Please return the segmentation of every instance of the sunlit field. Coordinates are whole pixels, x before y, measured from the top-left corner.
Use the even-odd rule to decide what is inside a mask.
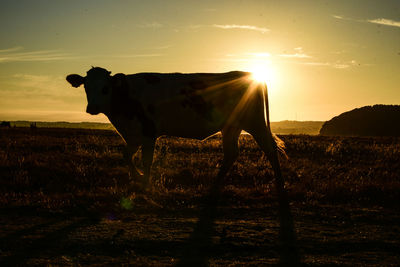
[[[0,263],[12,265],[95,265],[122,264],[163,266],[184,263],[191,247],[192,234],[200,217],[200,207],[217,173],[217,166],[222,158],[222,150],[219,135],[202,142],[186,139],[162,137],[157,141],[151,176],[153,192],[140,193],[128,176],[121,152],[124,145],[121,139],[114,131],[104,130],[25,128],[0,129],[0,239]],[[301,258],[306,265],[315,266],[327,264],[350,265],[354,264],[383,266],[396,265],[400,260],[399,222],[400,176],[400,138],[350,138],[297,135],[282,135],[289,159],[281,158],[281,164],[291,204]],[[213,266],[239,265],[243,264],[266,265],[279,263],[277,207],[272,168],[250,135],[242,135],[240,139],[240,156],[225,179],[214,227],[203,247],[204,253],[198,256]]]

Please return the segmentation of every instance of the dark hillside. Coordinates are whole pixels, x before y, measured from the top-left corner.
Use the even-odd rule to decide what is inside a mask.
[[[325,122],[320,131],[320,135],[341,136],[400,136],[400,105],[375,105],[373,106],[367,106],[349,111],[335,117],[329,121]]]

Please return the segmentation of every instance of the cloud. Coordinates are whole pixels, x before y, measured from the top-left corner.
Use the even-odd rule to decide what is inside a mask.
[[[240,29],[256,31],[263,33],[269,32],[271,30],[263,27],[259,27],[250,25],[246,25],[228,24],[223,25],[219,24],[215,24],[211,26],[222,29]]]
[[[0,53],[14,52],[15,51],[21,50],[24,48],[20,46],[17,46],[15,47],[4,49],[0,49]]]
[[[337,19],[344,20],[360,22],[367,23],[379,24],[380,25],[396,27],[400,27],[400,21],[397,21],[389,19],[381,18],[365,20],[354,19],[352,18],[347,18],[343,16],[337,15],[330,15],[333,17]]]
[[[340,63],[322,62],[302,62],[304,63],[299,63],[303,65],[314,66],[319,66],[332,67],[338,69],[345,69],[350,67],[350,65],[348,64]]]
[[[279,55],[280,57],[295,58],[310,58],[312,57],[308,55],[303,53],[296,53],[294,54],[283,54]]]
[[[330,66],[330,63],[326,62],[304,62],[300,64],[306,65],[313,66]]]
[[[378,24],[387,26],[400,27],[400,21],[396,21],[388,19],[381,18],[377,18],[379,19],[367,20],[368,22]]]
[[[330,67],[338,69],[347,69],[353,66],[360,65],[356,60],[350,60],[352,61],[340,62],[342,61],[332,62],[305,62],[299,63],[303,65],[314,66],[323,66]],[[366,65],[368,64],[363,64]]]
[[[353,21],[360,22],[365,22],[365,20],[359,20],[351,18],[348,18],[341,15],[332,15],[330,16],[336,19],[343,20]]]
[[[346,69],[350,67],[350,65],[346,64],[344,64],[336,63],[331,66],[338,69]]]
[[[310,58],[312,57],[308,55],[303,52],[303,48],[301,47],[296,47],[295,49],[294,47],[295,53],[289,54],[282,54],[278,55],[281,57],[290,58]]]
[[[57,50],[46,50],[30,51],[24,52],[22,47],[16,47],[5,49],[0,50],[0,63],[11,62],[37,61],[51,61],[71,59],[74,58],[69,54],[61,52]]]
[[[344,17],[339,15],[330,15],[333,17],[337,19],[344,19]]]
[[[184,29],[191,30],[196,30],[202,28],[207,28],[211,27],[221,29],[228,30],[235,29],[244,30],[255,31],[263,33],[269,32],[271,30],[270,29],[262,27],[259,27],[251,25],[247,25],[227,24],[215,24],[211,25],[203,24],[196,24],[192,25],[188,25],[184,27]],[[175,29],[175,31],[179,31],[179,29]]]

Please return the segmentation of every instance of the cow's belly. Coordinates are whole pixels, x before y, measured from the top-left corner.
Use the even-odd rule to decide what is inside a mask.
[[[156,128],[159,135],[165,135],[197,139],[203,139],[221,130],[226,120],[225,116],[218,114],[218,112],[214,110],[202,113],[192,109],[179,106],[169,106],[161,109],[155,119]]]

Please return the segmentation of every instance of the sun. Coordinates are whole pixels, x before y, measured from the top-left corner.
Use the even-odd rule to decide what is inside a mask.
[[[263,83],[267,83],[268,79],[267,73],[267,69],[262,66],[257,66],[251,71],[252,75],[252,80],[253,78],[256,82]]]
[[[249,69],[252,74],[252,79],[257,82],[260,83],[270,83],[273,78],[273,70],[269,65],[267,61],[263,62],[256,62],[251,65]]]

